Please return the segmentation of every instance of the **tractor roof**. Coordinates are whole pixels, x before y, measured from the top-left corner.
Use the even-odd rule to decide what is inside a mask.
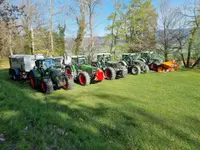
[[[39,57],[37,56],[42,57],[44,56],[42,54],[32,55],[20,54],[16,54],[18,55],[12,55],[8,57],[13,58],[24,58],[24,57],[28,58]]]
[[[145,51],[140,53],[150,53],[151,54],[155,52],[152,51]]]
[[[121,55],[138,55],[135,53],[124,53]]]
[[[87,56],[84,55],[78,55],[74,56],[71,56],[71,58],[82,58]]]
[[[111,55],[111,53],[99,53],[96,55]]]
[[[58,57],[54,57],[54,59],[62,59],[64,57],[62,56],[56,56]]]

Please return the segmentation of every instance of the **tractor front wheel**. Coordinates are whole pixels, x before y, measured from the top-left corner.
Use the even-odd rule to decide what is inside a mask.
[[[141,71],[140,67],[138,66],[132,66],[131,69],[131,74],[136,75],[140,75]]]
[[[148,65],[145,65],[144,68],[144,73],[148,73],[149,71],[150,70]]]
[[[66,83],[63,87],[63,89],[68,90],[70,90],[74,88],[74,79],[72,78],[67,78],[66,76],[65,81]]]
[[[128,73],[128,71],[126,67],[124,66],[122,66],[123,70],[122,71],[122,78],[124,78]]]
[[[53,89],[53,84],[51,80],[50,79],[48,80],[42,80],[41,84],[41,88],[43,93],[48,94],[52,93]]]
[[[89,74],[86,72],[81,72],[78,77],[79,81],[79,82],[82,86],[86,86],[90,84],[90,79],[91,81]]]
[[[36,83],[35,78],[33,73],[31,71],[30,78],[30,84],[32,88],[35,88],[36,87]]]
[[[114,80],[116,78],[116,74],[115,70],[111,67],[109,67],[105,69],[105,78],[109,80]]]

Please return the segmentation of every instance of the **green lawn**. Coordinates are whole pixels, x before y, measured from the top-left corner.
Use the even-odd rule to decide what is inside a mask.
[[[30,88],[28,82],[15,82],[8,79],[8,69],[0,69],[0,134],[3,134],[6,141],[2,144],[0,142],[0,149],[39,150],[47,149],[64,150],[106,150],[131,149],[135,150],[146,149],[176,149],[200,149],[200,72],[186,71],[167,73],[151,73],[139,76],[132,76],[130,75],[123,79],[112,81],[105,81],[85,87],[76,85],[74,90],[69,91],[59,90],[49,95],[45,95],[37,91]]]

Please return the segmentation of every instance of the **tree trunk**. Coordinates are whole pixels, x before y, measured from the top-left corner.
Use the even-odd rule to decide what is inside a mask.
[[[35,50],[34,37],[34,31],[32,25],[31,26],[31,54],[34,55],[35,54]]]
[[[193,69],[200,61],[200,58],[198,58],[194,64],[192,66]]]
[[[13,55],[12,44],[12,30],[10,26],[9,29],[9,47],[10,55]]]
[[[49,32],[50,36],[51,50],[51,55],[54,55],[54,49],[53,36],[52,29],[53,31],[52,26],[53,22],[52,18],[53,20],[53,0],[50,0],[50,18],[49,22],[50,26],[50,34]]]
[[[185,59],[183,53],[181,53],[181,57],[184,65],[185,68],[186,66],[186,64]]]
[[[78,24],[79,25],[79,29],[77,34],[77,38],[75,39],[76,43],[75,51],[75,55],[78,55],[80,50],[80,48],[84,39],[85,29],[86,28],[85,17],[86,13],[85,15],[86,11],[86,4],[83,2],[80,7],[81,13],[81,18]]]
[[[197,28],[193,28],[191,34],[189,41],[188,51],[187,62],[186,67],[189,68],[190,66],[190,65],[191,51],[193,43],[195,38],[195,33],[196,35]]]

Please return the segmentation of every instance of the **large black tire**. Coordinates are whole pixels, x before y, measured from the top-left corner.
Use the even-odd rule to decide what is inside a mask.
[[[78,79],[79,83],[83,86],[86,86],[90,84],[91,80],[89,74],[86,72],[83,72],[79,73]]]
[[[15,71],[16,70],[11,69],[9,71],[9,75],[10,79],[14,80],[15,81],[19,80],[19,75],[18,77]]]
[[[33,72],[31,70],[29,77],[30,82],[30,86],[33,88],[36,88],[36,80]]]
[[[42,80],[41,84],[41,88],[43,93],[48,94],[52,93],[53,89],[54,90],[52,81],[49,79],[45,80]]]
[[[9,77],[12,81],[13,79],[13,70],[9,69]]]
[[[150,71],[150,70],[148,65],[145,65],[144,67],[144,71],[142,72],[147,73]]]
[[[141,74],[141,70],[139,66],[135,65],[131,67],[131,74],[136,75],[140,75]]]
[[[63,89],[68,90],[70,90],[74,88],[74,79],[73,78],[69,78],[65,77],[66,85],[67,86],[63,86]]]
[[[128,73],[128,69],[124,66],[122,66],[123,70],[122,71],[122,78],[124,78]]]
[[[104,72],[105,76],[106,79],[111,80],[115,80],[116,76],[116,71],[113,69],[115,68],[109,67],[107,68],[106,68]]]

